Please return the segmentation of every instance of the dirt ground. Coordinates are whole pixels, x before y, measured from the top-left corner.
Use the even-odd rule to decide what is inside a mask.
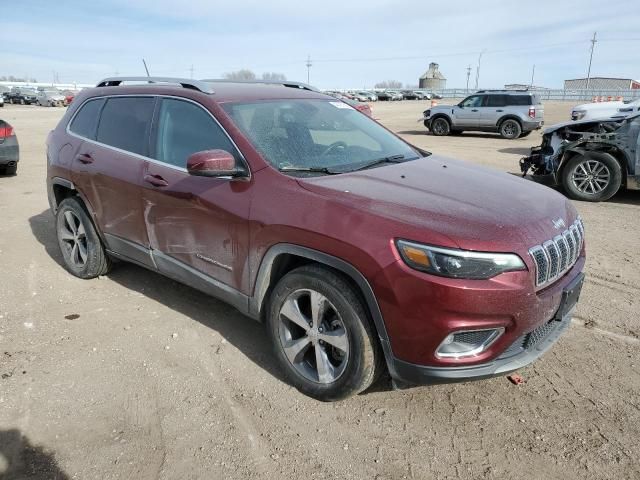
[[[10,105],[0,110],[0,116],[15,126],[22,147],[18,176],[0,178],[0,376],[0,478],[76,479],[244,479],[248,478],[417,479],[489,478],[640,479],[640,192],[623,193],[603,204],[577,203],[586,225],[588,247],[587,280],[572,328],[545,357],[520,372],[527,382],[517,387],[503,377],[480,382],[424,387],[394,392],[385,381],[372,391],[340,403],[326,404],[307,398],[283,382],[262,327],[221,302],[138,267],[121,263],[105,278],[83,282],[63,270],[45,190],[45,137],[64,112],[60,109]],[[461,137],[432,137],[417,120],[427,102],[375,103],[374,116],[412,142],[431,151],[515,173],[519,157],[540,141],[539,133],[511,142],[489,134],[465,134]],[[567,119],[571,104],[546,104],[547,125]]]

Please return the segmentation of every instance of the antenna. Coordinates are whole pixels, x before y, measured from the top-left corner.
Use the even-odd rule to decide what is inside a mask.
[[[597,44],[596,36],[597,32],[594,32],[593,38],[590,40],[591,44],[590,57],[589,61],[588,70],[586,82],[586,89],[589,89],[590,79],[590,75],[592,63],[593,54],[594,52],[596,42]]]
[[[307,83],[310,83],[310,69],[312,66],[312,62],[309,54],[308,56],[306,65],[307,69]]]
[[[150,78],[150,74],[148,69],[147,66],[145,59],[143,57],[142,61],[148,78],[149,76]]]

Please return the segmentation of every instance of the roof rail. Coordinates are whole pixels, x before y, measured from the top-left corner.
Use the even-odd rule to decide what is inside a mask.
[[[179,85],[184,88],[195,90],[205,93],[210,94],[214,93],[212,86],[204,81],[190,79],[167,77],[148,77],[143,76],[139,77],[112,77],[104,79],[97,84],[96,87],[101,87],[118,86],[125,82],[143,82],[147,84],[156,84],[158,83],[173,84]]]
[[[528,87],[524,89],[489,89],[479,90],[475,93],[479,93],[500,92],[529,92],[529,91]]]
[[[257,79],[251,80],[244,80],[222,79],[205,79],[201,82],[222,83],[237,83],[256,84],[279,85],[286,87],[303,89],[316,92],[320,91],[317,88],[302,82],[292,81],[282,80],[284,81],[272,80],[261,80]]]

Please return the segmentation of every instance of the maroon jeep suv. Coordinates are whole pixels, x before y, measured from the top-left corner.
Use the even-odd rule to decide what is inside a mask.
[[[82,279],[107,274],[113,259],[130,261],[224,300],[248,316],[267,324],[277,360],[291,383],[301,391],[320,400],[338,400],[367,389],[386,369],[397,387],[500,376],[531,363],[549,349],[568,326],[581,289],[585,259],[583,224],[571,203],[555,191],[514,176],[433,155],[411,145],[347,104],[301,83],[199,81],[170,78],[110,78],[79,94],[47,141],[48,191],[60,248],[68,271]]]

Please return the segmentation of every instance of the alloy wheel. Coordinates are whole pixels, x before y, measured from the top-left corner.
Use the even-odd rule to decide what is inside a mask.
[[[333,383],[344,373],[349,357],[349,346],[348,335],[341,317],[334,305],[323,295],[315,290],[307,289],[301,289],[293,292],[286,298],[280,309],[278,321],[278,331],[280,343],[287,359],[297,372],[305,378],[316,383],[325,384]]]
[[[587,159],[579,163],[574,170],[572,174],[572,181],[576,189],[585,194],[592,195],[600,193],[609,185],[611,174],[608,167],[600,161],[591,159]]]
[[[68,210],[64,212],[64,220],[60,232],[60,236],[64,250],[69,261],[74,267],[79,269],[83,268],[87,261],[87,239],[85,229],[80,219],[74,212]]]

